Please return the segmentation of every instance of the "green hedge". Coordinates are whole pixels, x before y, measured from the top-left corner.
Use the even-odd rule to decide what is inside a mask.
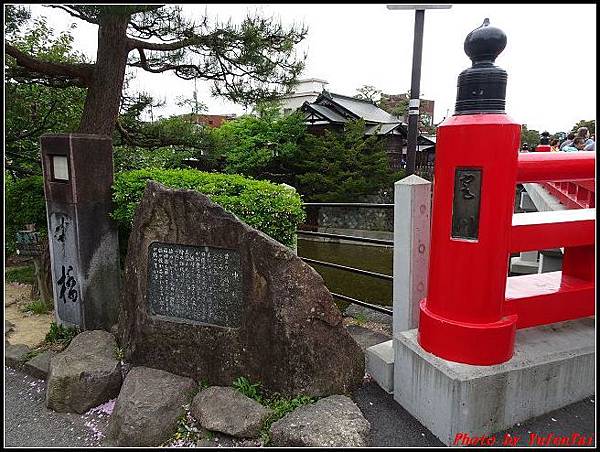
[[[6,209],[5,216],[5,250],[7,256],[14,254],[16,243],[16,232],[23,230],[26,224],[36,224],[36,230],[46,234],[47,226],[46,209],[43,186],[43,180],[42,176],[34,176],[18,179],[13,179],[5,174],[5,205]]]
[[[130,229],[136,207],[139,203],[148,180],[153,180],[171,188],[192,189],[207,195],[212,201],[238,216],[241,220],[291,248],[295,242],[295,236],[298,224],[304,221],[305,215],[300,197],[296,192],[281,185],[277,185],[270,182],[256,180],[237,175],[229,175],[203,172],[192,169],[141,169],[117,174],[113,188],[113,198],[115,205],[113,217],[118,223],[121,231],[127,233]]]

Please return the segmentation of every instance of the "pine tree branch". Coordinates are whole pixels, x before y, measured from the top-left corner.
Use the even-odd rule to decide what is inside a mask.
[[[56,63],[39,60],[30,56],[9,44],[5,42],[5,49],[6,53],[15,59],[17,64],[31,72],[42,74],[49,76],[67,77],[80,80],[84,86],[89,86],[92,82],[94,65],[92,64],[78,64]]]
[[[48,7],[61,9],[69,14],[74,17],[90,23],[98,25],[99,21],[92,17],[85,15],[78,11],[73,9],[67,5],[44,5]]]
[[[201,37],[196,37],[194,38],[188,38],[174,42],[170,43],[153,43],[140,40],[133,38],[128,38],[129,48],[131,50],[135,49],[139,49],[159,51],[172,51],[181,49],[193,45],[198,45],[201,41]]]

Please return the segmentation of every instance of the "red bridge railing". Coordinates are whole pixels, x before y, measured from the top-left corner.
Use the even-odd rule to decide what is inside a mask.
[[[509,253],[553,248],[564,248],[563,271],[511,277],[507,278],[505,315],[518,314],[517,329],[594,315],[595,280],[594,276],[595,212],[595,189],[594,184],[595,152],[582,152],[577,154],[563,153],[519,154],[517,169],[517,179],[518,183],[531,182],[540,182],[570,210],[513,214]]]

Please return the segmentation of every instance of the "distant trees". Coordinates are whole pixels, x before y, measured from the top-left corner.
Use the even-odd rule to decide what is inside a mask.
[[[318,202],[354,202],[362,200],[366,195],[373,195],[383,190],[391,189],[394,181],[402,177],[401,172],[395,173],[390,169],[388,158],[381,142],[376,135],[365,136],[365,121],[359,120],[347,124],[343,134],[326,130],[323,136],[306,135],[296,162],[296,186],[299,192],[305,196],[306,200]]]
[[[382,95],[382,91],[377,89],[371,85],[364,85],[356,90],[357,94],[353,97],[364,100],[368,100],[376,104],[380,101]]]
[[[366,136],[364,120],[348,123],[343,133],[325,131],[322,137],[309,133],[300,114],[281,116],[274,107],[259,107],[261,116],[246,116],[224,123],[221,127],[211,130],[214,155],[224,155],[224,172],[237,173],[294,186],[307,201],[356,201],[365,196],[374,194],[383,189],[390,188],[398,176],[390,170],[387,156],[382,144],[376,136]]]
[[[530,147],[534,147],[538,145],[540,140],[540,132],[536,130],[532,129],[528,129],[527,124],[523,124],[521,128],[521,145],[526,144],[530,146]]]

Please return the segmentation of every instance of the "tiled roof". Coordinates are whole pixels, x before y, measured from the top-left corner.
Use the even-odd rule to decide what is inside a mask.
[[[333,110],[325,106],[313,103],[308,105],[309,108],[314,110],[324,116],[328,119],[333,122],[347,122],[347,119],[342,116]]]
[[[398,118],[388,113],[384,110],[376,106],[372,102],[332,93],[324,93],[324,96],[327,96],[336,103],[364,120],[369,122],[388,123],[401,122]],[[319,103],[320,96],[315,102]]]

